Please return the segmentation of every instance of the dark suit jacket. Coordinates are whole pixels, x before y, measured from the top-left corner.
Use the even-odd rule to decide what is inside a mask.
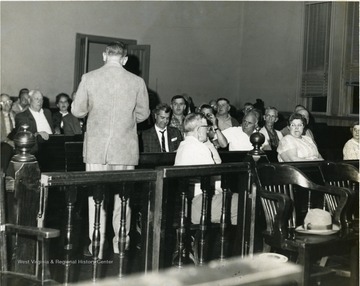
[[[147,152],[161,152],[161,144],[156,133],[155,127],[153,125],[153,127],[149,129],[142,132],[142,141],[144,150],[142,151]],[[180,143],[183,139],[181,132],[176,128],[168,126],[167,129],[167,135],[169,150],[171,152],[175,152],[178,148],[180,144]]]
[[[15,117],[15,127],[9,138],[13,140],[14,137],[18,130],[20,129],[21,125],[25,124],[29,125],[29,127],[28,132],[29,130],[33,134],[37,132],[37,128],[35,119],[31,113],[29,109],[17,114]],[[44,110],[44,114],[49,124],[52,131],[53,132],[54,132],[52,124],[52,118],[51,111],[47,109],[42,109]],[[35,138],[37,139],[37,143],[40,143],[45,142],[44,141],[40,135],[39,135]],[[32,148],[31,153],[34,153],[38,151],[38,146],[34,146],[36,147]]]
[[[57,112],[53,114],[53,128],[59,128],[62,134],[67,135],[65,136],[70,136],[78,134],[82,134],[82,132],[79,119],[77,118],[69,112],[68,114],[63,117],[61,113]],[[61,128],[61,120],[63,123],[63,128]]]

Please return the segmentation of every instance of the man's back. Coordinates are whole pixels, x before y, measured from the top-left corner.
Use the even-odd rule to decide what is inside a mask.
[[[108,63],[101,68],[84,75],[80,84],[74,101],[72,105],[72,113],[77,117],[83,117],[88,113],[87,128],[84,145],[84,157],[85,163],[137,165],[138,161],[138,142],[136,128],[136,124],[147,119],[149,115],[149,105],[147,89],[143,79],[127,71],[120,64]]]

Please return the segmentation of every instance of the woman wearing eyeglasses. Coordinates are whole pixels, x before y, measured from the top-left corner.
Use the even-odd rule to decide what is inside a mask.
[[[301,114],[297,113],[293,113],[289,118],[288,122],[288,126],[290,133],[282,138],[277,149],[279,162],[300,161],[324,160],[318,151],[317,147],[312,138],[304,134],[304,128],[306,124],[306,120]]]

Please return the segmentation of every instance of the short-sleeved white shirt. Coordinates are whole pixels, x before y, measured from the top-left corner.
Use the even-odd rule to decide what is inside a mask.
[[[244,132],[243,131],[241,126],[237,127],[231,127],[221,132],[223,133],[223,134],[226,138],[229,144],[229,151],[248,151],[253,149],[253,146],[250,141],[250,137]]]

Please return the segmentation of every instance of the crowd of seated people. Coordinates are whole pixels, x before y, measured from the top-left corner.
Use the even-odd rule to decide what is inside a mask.
[[[265,142],[262,147],[265,150],[273,150],[278,152],[280,161],[317,159],[323,159],[318,151],[313,128],[314,119],[308,110],[302,105],[295,106],[293,115],[289,118],[294,118],[302,123],[296,124],[283,120],[284,116],[280,114],[276,107],[266,107],[261,99],[256,99],[255,103],[246,102],[241,109],[236,109],[227,98],[222,97],[211,100],[207,103],[196,107],[192,98],[186,94],[173,96],[169,104],[161,103],[153,110],[151,115],[153,124],[139,130],[140,148],[141,152],[176,152],[180,142],[185,138],[184,121],[186,114],[197,112],[204,114],[208,125],[208,139],[205,144],[210,148],[233,151],[246,151],[254,148],[250,142],[250,134],[259,131],[265,136]],[[35,134],[37,143],[31,152],[36,154],[44,141],[54,134],[61,134],[69,136],[82,134],[86,127],[86,122],[71,115],[71,97],[65,93],[61,93],[56,96],[56,103],[57,110],[52,112],[43,107],[44,97],[41,91],[24,88],[19,91],[17,102],[13,102],[8,94],[1,94],[1,142],[2,166],[8,162],[14,153],[14,146],[13,139],[20,126],[25,123],[29,125],[29,131]],[[343,152],[343,159],[359,159],[358,122],[351,126],[352,138],[345,144]],[[310,154],[309,156],[294,154],[289,155],[290,150],[307,148]],[[299,148],[299,138],[303,144]],[[295,136],[301,132],[301,137]],[[307,147],[303,143],[307,141]]]
[[[2,170],[6,170],[11,157],[15,154],[14,138],[16,134],[24,124],[28,125],[28,131],[34,134],[36,141],[30,152],[36,155],[41,151],[42,143],[48,140],[51,135],[56,134],[62,134],[71,136],[82,133],[81,121],[72,115],[70,111],[70,96],[64,93],[59,94],[56,98],[56,104],[59,110],[53,113],[50,109],[44,107],[44,97],[41,91],[37,90],[31,90],[25,88],[21,89],[17,100],[13,102],[8,94],[1,94],[1,158],[1,164]]]

